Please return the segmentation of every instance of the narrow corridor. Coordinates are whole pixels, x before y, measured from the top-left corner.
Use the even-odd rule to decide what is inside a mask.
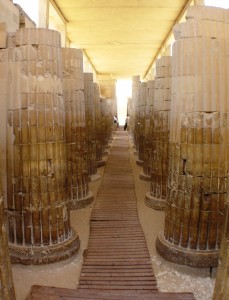
[[[196,298],[190,293],[161,293],[158,291],[156,279],[154,275],[144,235],[138,217],[137,204],[134,186],[134,181],[130,165],[129,142],[127,132],[119,130],[115,132],[113,146],[110,152],[102,181],[92,213],[90,227],[90,235],[88,247],[84,252],[84,262],[82,267],[79,285],[77,290],[39,286],[34,286],[28,299],[32,300],[39,299],[99,299],[104,300],[133,299],[151,299],[160,300],[164,299],[179,300],[192,300]]]

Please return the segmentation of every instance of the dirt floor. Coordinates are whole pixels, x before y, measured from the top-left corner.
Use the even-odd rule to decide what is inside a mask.
[[[131,142],[130,144],[130,158],[133,174],[135,181],[136,193],[138,204],[140,222],[143,228],[152,261],[152,263],[158,282],[158,286],[160,291],[168,292],[181,291],[193,292],[197,300],[211,300],[214,287],[216,269],[213,269],[212,279],[210,276],[210,269],[198,269],[179,265],[166,261],[156,253],[155,242],[158,232],[163,229],[164,223],[164,212],[154,210],[147,207],[144,202],[145,194],[149,191],[150,183],[139,179],[139,175],[142,170],[142,168],[136,164],[136,158]],[[71,212],[71,223],[73,228],[78,232],[81,242],[81,246],[79,252],[73,257],[64,261],[47,265],[35,266],[26,266],[18,264],[12,265],[15,288],[17,300],[24,300],[28,294],[31,286],[35,284],[70,288],[74,289],[77,288],[83,259],[83,252],[87,247],[89,235],[89,225],[90,217],[93,206],[92,203],[89,207]],[[90,183],[90,190],[94,193],[95,198],[101,182],[101,178],[100,180]],[[97,172],[102,175],[104,171],[104,167],[100,167]]]

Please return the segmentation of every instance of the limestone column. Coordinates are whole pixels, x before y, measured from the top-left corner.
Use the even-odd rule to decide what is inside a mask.
[[[9,237],[9,244],[12,261],[16,263],[31,264],[38,264],[54,262],[67,258],[76,253],[79,248],[79,239],[70,225],[70,214],[66,191],[66,149],[65,126],[65,114],[62,84],[62,65],[60,41],[60,36],[58,32],[46,29],[21,29],[16,32],[15,41],[16,47],[12,48],[9,57],[9,66],[8,88],[9,92],[8,103],[7,138],[7,206]]]
[[[228,275],[229,269],[229,204],[228,199],[225,207],[224,226],[223,224],[222,240],[220,248],[219,258],[219,262],[217,270],[216,280],[213,297],[213,300],[224,300],[229,299],[229,285],[228,283],[229,279]]]
[[[114,100],[110,99],[105,99],[106,103],[105,121],[106,123],[106,148],[108,148],[110,147],[109,142],[113,141],[112,140],[113,128],[114,123],[113,120],[114,113],[113,115],[113,104]]]
[[[70,48],[62,48],[63,78],[63,86],[65,109],[66,138],[67,154],[67,195],[71,209],[75,209],[82,208],[90,204],[93,200],[93,193],[89,189],[89,178],[87,166],[86,132],[85,111],[84,86],[83,63],[83,54],[82,50]]]
[[[143,166],[143,170],[140,174],[140,179],[148,181],[152,180],[151,179],[151,175],[152,155],[152,137],[153,139],[152,132],[154,124],[153,114],[154,110],[154,81],[148,81],[147,84],[147,95],[146,99],[145,120],[145,140],[144,145]]]
[[[96,137],[96,153],[97,167],[100,167],[105,165],[106,164],[102,157],[103,147],[103,136],[102,129],[101,110],[101,106],[100,102],[101,102],[100,96],[99,87],[97,83],[94,83],[94,95],[95,111]]]
[[[88,170],[91,182],[92,181],[93,181],[100,178],[101,177],[97,172],[96,146],[96,133],[95,112],[94,91],[93,74],[91,73],[84,73],[84,85],[85,107],[86,129],[87,156]]]
[[[130,122],[133,123],[133,135],[134,145],[136,149],[137,154],[139,150],[139,137],[140,133],[139,112],[139,108],[140,102],[139,104],[140,84],[140,76],[133,76],[132,79],[132,91],[133,109],[133,116],[130,116]]]
[[[165,210],[167,205],[166,200],[166,195],[168,174],[169,136],[170,109],[171,105],[171,64],[172,56],[164,56],[156,61],[156,75],[155,79],[154,100],[154,124],[152,142],[152,157],[151,180],[150,192],[147,192],[145,202],[149,207],[160,210]]]
[[[0,298],[4,300],[12,300],[16,299],[15,296],[14,288],[13,279],[11,268],[10,258],[8,246],[7,228],[6,223],[6,218],[4,206],[4,202],[1,183],[0,186],[0,250],[1,248],[0,255],[0,270],[1,268],[0,277]]]
[[[172,89],[172,100],[170,130],[169,177],[168,182],[167,209],[165,219],[165,230],[159,234],[156,244],[157,251],[167,260],[196,267],[211,267],[217,265],[219,248],[224,214],[224,208],[228,187],[227,183],[229,150],[228,145],[228,84],[227,65],[228,59],[225,44],[228,32],[228,11],[223,9],[203,6],[193,6],[188,9],[185,23],[177,24],[174,29],[175,39],[173,50]]]
[[[142,82],[140,85],[139,104],[139,145],[138,158],[136,161],[137,164],[142,166],[144,161],[143,159],[144,157],[144,152],[145,134],[145,129],[146,111],[146,107],[147,89],[147,84],[146,82]]]
[[[110,125],[112,125],[111,129],[112,131],[115,129],[113,120],[113,116],[116,115],[117,115],[117,109],[116,90],[116,80],[110,75],[101,75],[101,74],[97,76],[97,81],[99,85],[100,91],[101,96],[109,101],[109,106],[113,107],[112,108],[112,113],[108,123],[109,125],[108,131],[110,127]],[[113,139],[112,138],[112,134],[110,134],[109,140]],[[106,104],[108,104],[107,101]]]

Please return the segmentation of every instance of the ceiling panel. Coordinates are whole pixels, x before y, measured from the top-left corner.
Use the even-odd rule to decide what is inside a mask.
[[[76,46],[84,49],[98,73],[103,74],[107,73],[111,74],[116,78],[130,77],[137,74],[143,77],[155,56],[156,55],[181,12],[189,1],[185,0],[104,0],[54,0],[57,6],[67,21],[67,35],[73,46]]]

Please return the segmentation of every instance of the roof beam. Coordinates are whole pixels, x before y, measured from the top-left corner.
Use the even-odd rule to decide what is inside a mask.
[[[49,0],[49,4],[50,2],[51,4],[54,8],[59,16],[66,25],[68,23],[68,21],[61,10],[56,3],[55,0]]]
[[[91,61],[91,60],[88,55],[86,51],[83,49],[82,48],[83,53],[87,59],[91,66],[94,70],[97,76],[98,74],[99,76],[99,73],[96,69],[92,62]]]

